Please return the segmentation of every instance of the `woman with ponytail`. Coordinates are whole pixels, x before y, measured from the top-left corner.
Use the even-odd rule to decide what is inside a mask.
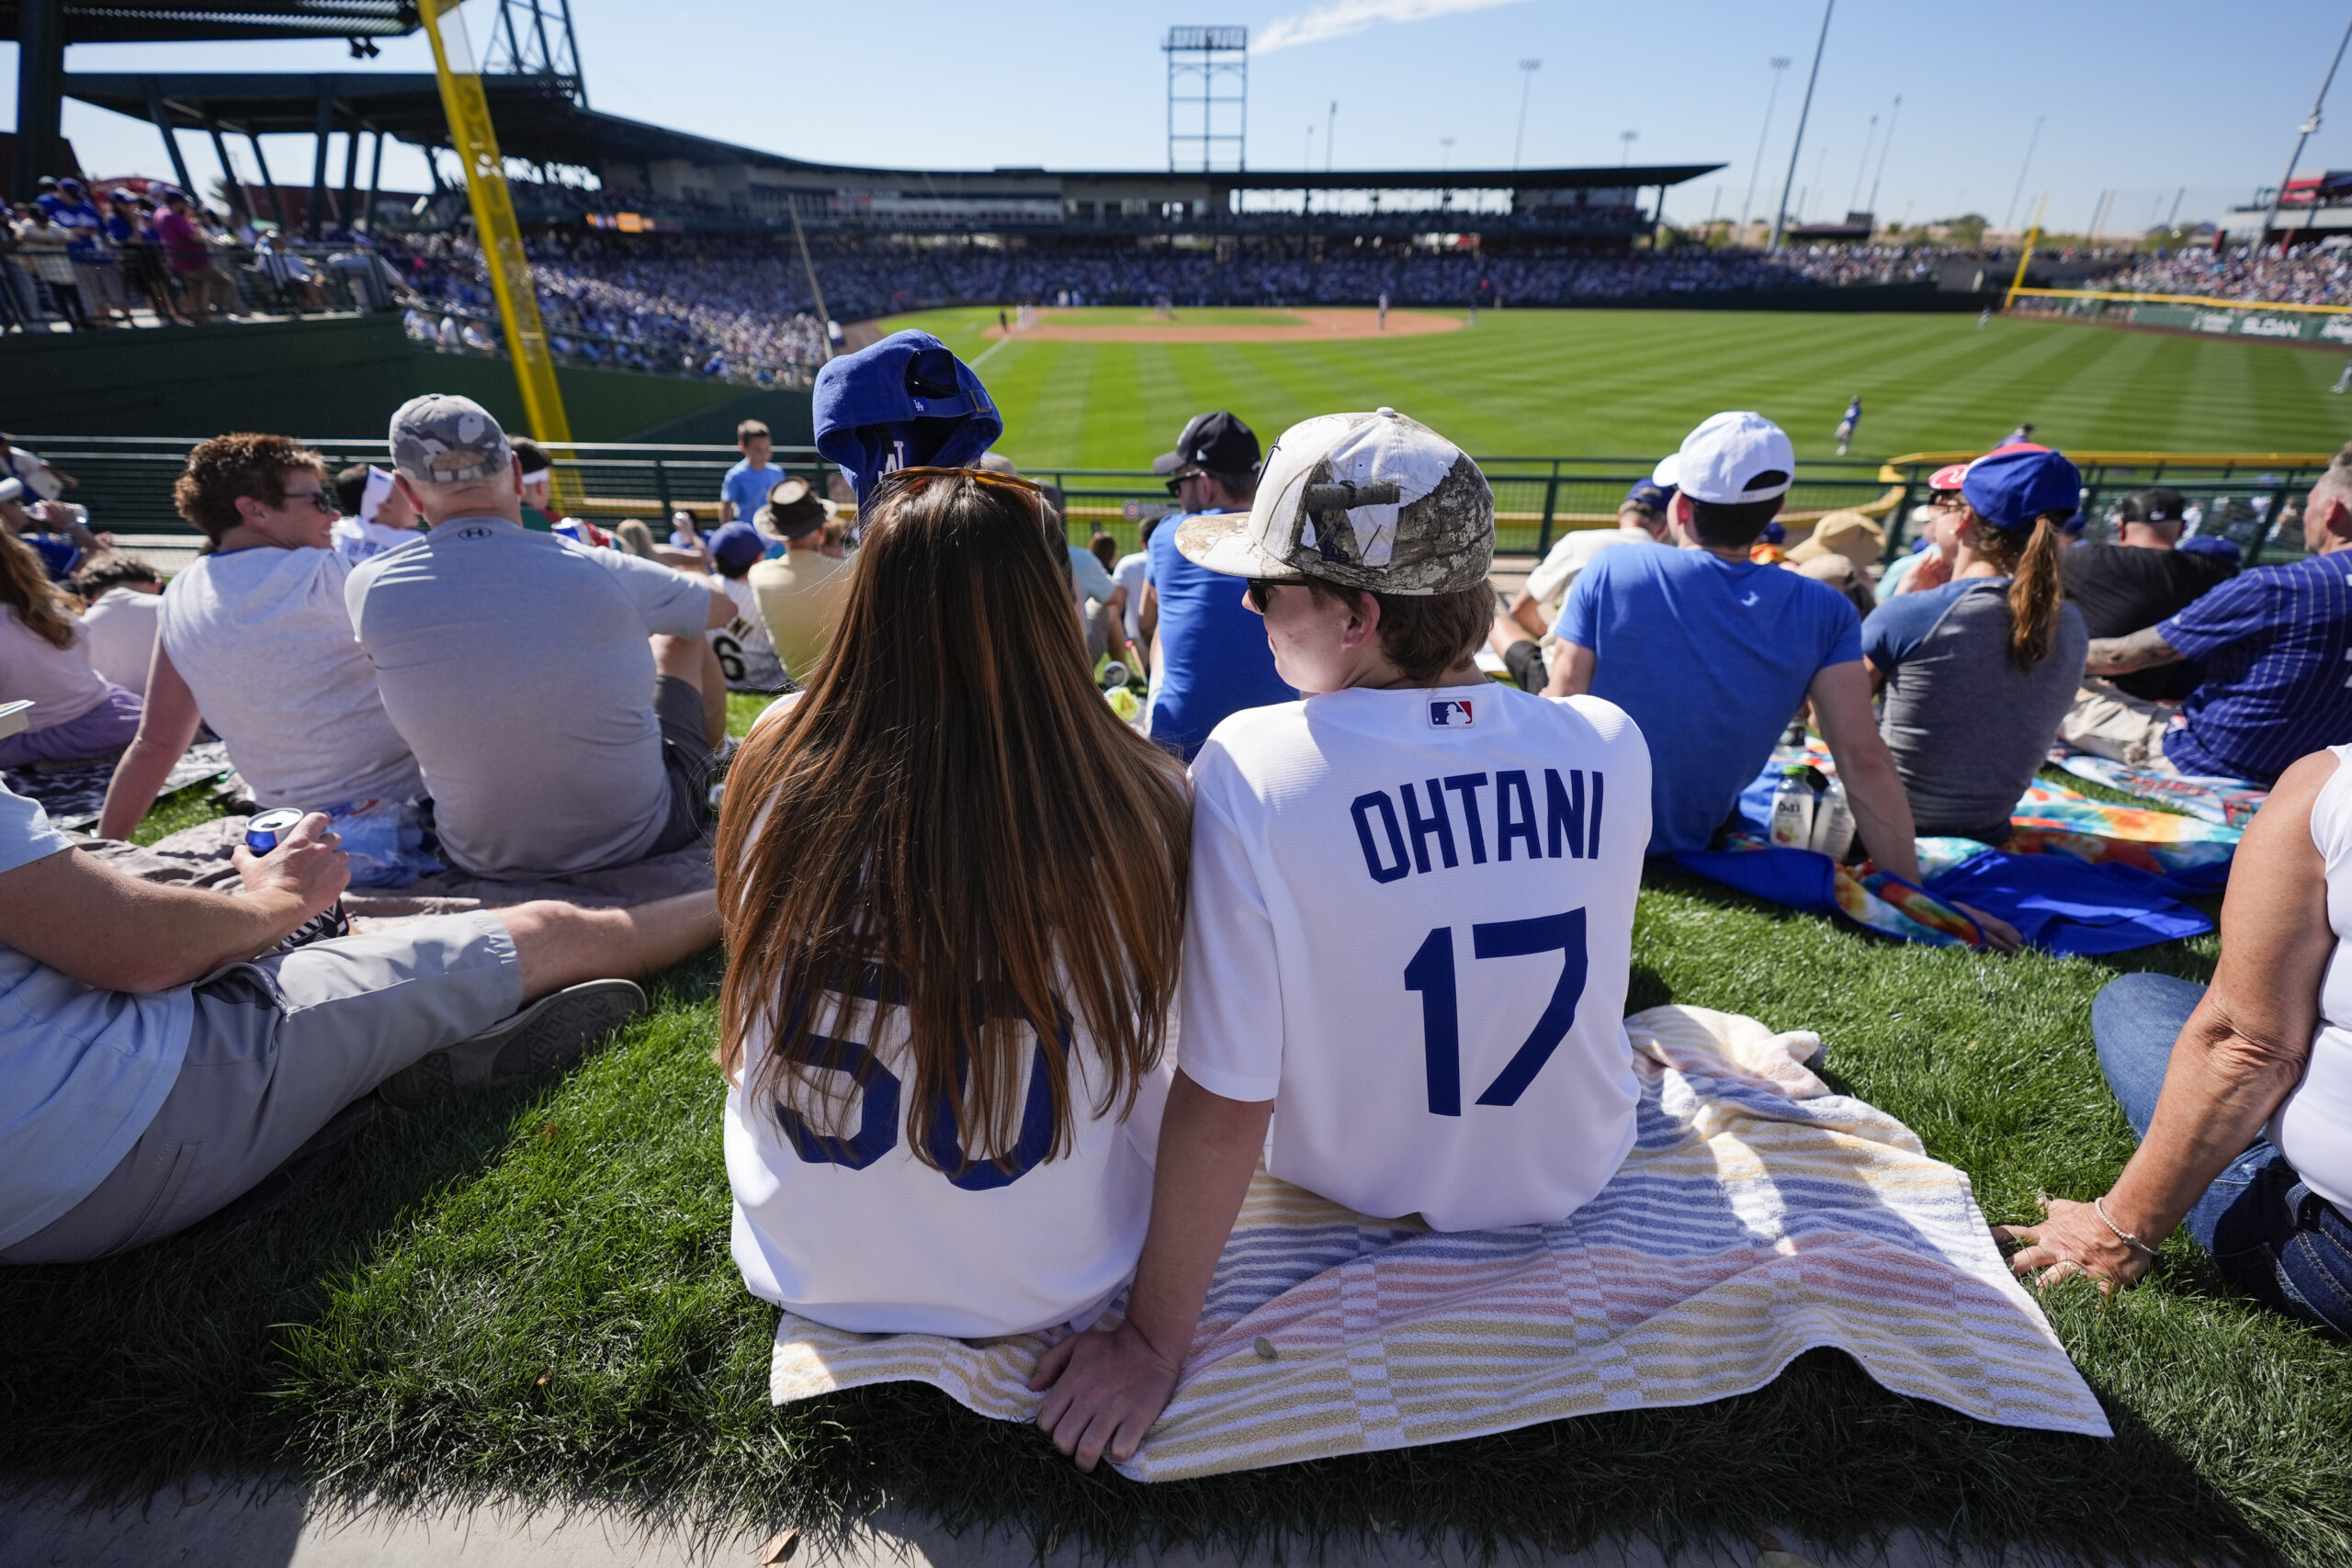
[[[36,762],[98,760],[119,752],[135,735],[142,709],[140,696],[100,677],[93,667],[85,634],[73,601],[50,581],[39,555],[6,527],[0,525],[0,702],[29,700],[34,704],[23,731],[0,738],[0,767],[18,767]]]
[[[1948,584],[1891,599],[1864,620],[1863,650],[1884,694],[1882,726],[1922,835],[1965,837],[1997,845],[2009,836],[2009,816],[2049,750],[2080,683],[2089,638],[2081,613],[2064,598],[2059,561],[2068,541],[2063,526],[2079,507],[2080,471],[2059,453],[2037,445],[2000,447],[1968,467],[1951,523],[1957,544]]]

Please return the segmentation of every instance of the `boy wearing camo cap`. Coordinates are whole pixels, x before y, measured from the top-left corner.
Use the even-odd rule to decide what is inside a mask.
[[[703,839],[712,753],[724,727],[724,679],[703,633],[734,620],[735,603],[707,580],[635,556],[523,528],[521,464],[496,418],[467,398],[430,394],[401,405],[389,433],[399,488],[431,527],[421,540],[355,568],[345,591],[353,627],[376,672],[386,712],[416,757],[433,800],[443,857],[475,875],[534,879],[611,867],[689,847]]]
[[[1121,1326],[1069,1339],[1043,1357],[1032,1386],[1049,1389],[1038,1423],[1084,1466],[1130,1455],[1174,1388],[1216,1262],[1261,1149],[1271,1173],[1369,1215],[1419,1214],[1442,1231],[1564,1219],[1597,1193],[1632,1147],[1636,1089],[1623,1020],[1635,896],[1649,829],[1649,752],[1623,711],[1595,698],[1549,699],[1486,682],[1472,660],[1494,616],[1492,492],[1475,464],[1436,432],[1384,409],[1317,418],[1291,428],[1269,453],[1251,512],[1190,518],[1175,540],[1187,559],[1247,581],[1282,677],[1306,695],[1298,702],[1237,712],[1214,728],[1195,759],[1191,898],[1180,999],[1183,1028],[1159,1150],[1151,1226]]]

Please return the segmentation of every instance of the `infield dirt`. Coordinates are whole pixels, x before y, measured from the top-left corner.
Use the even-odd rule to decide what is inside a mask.
[[[981,334],[989,339],[1126,344],[1266,344],[1427,335],[1461,330],[1464,323],[1459,317],[1397,310],[1390,311],[1384,331],[1375,309],[1302,309],[1285,311],[1297,324],[1189,324],[1181,312],[1162,321],[1130,324],[1083,324],[1069,319],[1082,314],[1078,310],[1043,309],[1037,312],[1037,325],[1025,330],[990,326]]]

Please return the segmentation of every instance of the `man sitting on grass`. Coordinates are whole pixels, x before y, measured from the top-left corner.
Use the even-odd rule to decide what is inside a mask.
[[[1619,549],[1601,554],[1577,580],[1555,628],[1563,655],[1552,663],[1548,695],[1597,694],[1623,707],[1642,728],[1656,761],[1650,853],[1705,850],[1771,753],[1776,738],[1808,702],[1846,788],[1861,840],[1880,869],[1917,886],[1921,882],[1910,805],[1873,712],[1858,614],[1845,597],[1825,583],[1750,558],[1750,547],[1783,503],[1793,477],[1794,448],[1783,431],[1756,412],[1719,412],[1695,429],[1657,476],[1679,489],[1671,509],[1678,533],[1694,547],[1676,550]],[[1971,910],[1996,946],[2017,946],[2013,927]]]
[[[2188,660],[2203,660],[2206,672],[2177,709],[2103,682],[2087,682],[2061,728],[2059,739],[2080,750],[2158,772],[2245,779],[2267,786],[2303,755],[2352,739],[2352,445],[2345,446],[2310,491],[2303,513],[2305,559],[2245,570],[2155,625],[2122,637],[2095,637],[2088,647],[2087,673],[2113,679]]]
[[[2236,561],[2178,548],[2185,525],[2186,500],[2177,490],[2157,487],[2132,491],[2123,498],[2120,538],[2114,543],[2084,544],[2065,551],[2060,559],[2066,596],[2081,612],[2093,637],[2123,637],[2162,623],[2237,572]],[[2155,701],[2179,701],[2194,690],[2204,672],[2200,664],[2186,660],[2116,677],[2113,687],[2132,695]]]
[[[548,902],[417,921],[385,934],[340,938],[277,953],[279,943],[337,900],[349,873],[325,816],[309,815],[264,857],[238,848],[239,895],[141,882],[75,849],[33,801],[0,792],[0,1264],[73,1262],[114,1255],[178,1233],[231,1206],[248,1216],[288,1196],[385,1105],[417,1106],[447,1088],[502,1083],[569,1060],[645,1004],[628,979],[683,960],[718,941],[714,895],[691,894],[633,908],[592,910]]]
[[[1261,1151],[1272,1174],[1372,1216],[1420,1215],[1440,1231],[1556,1222],[1591,1200],[1633,1147],[1637,1085],[1623,1021],[1635,897],[1649,829],[1649,755],[1624,712],[1586,696],[1555,702],[1487,682],[1472,659],[1492,623],[1493,497],[1476,466],[1436,433],[1385,409],[1313,419],[1286,432],[1271,453],[1250,513],[1190,518],[1174,540],[1191,564],[1247,585],[1282,678],[1307,696],[1230,716],[1207,737],[1195,761],[1191,891],[1180,994],[1182,1035],[1159,1140],[1149,1228],[1121,1325],[1066,1339],[1041,1358],[1031,1387],[1049,1390],[1037,1420],[1087,1470],[1106,1451],[1124,1461],[1166,1404],[1191,1346],[1211,1278]]]
[[[390,441],[401,489],[432,526],[422,541],[354,569],[345,592],[356,639],[375,668],[386,712],[416,757],[434,806],[442,857],[475,875],[505,878],[557,876],[628,863],[703,841],[712,755],[725,735],[725,681],[703,633],[734,620],[737,605],[718,587],[654,562],[523,530],[519,464],[495,418],[467,398],[430,394],[403,404],[391,418]]]

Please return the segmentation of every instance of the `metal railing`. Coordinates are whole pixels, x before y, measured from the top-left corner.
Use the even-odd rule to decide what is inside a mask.
[[[2195,511],[2198,534],[2225,537],[2238,546],[2244,567],[2297,559],[2304,553],[2300,514],[2306,491],[2328,465],[2334,454],[2185,454],[2069,451],[2083,475],[2081,511],[2088,519],[2086,536],[2096,541],[2113,537],[2123,495],[2139,489],[2162,486],[2177,490]],[[1887,530],[1886,560],[1893,561],[1910,547],[1913,510],[1928,497],[1927,479],[1938,468],[1982,456],[1976,451],[1913,453],[1889,459],[1879,475],[1897,496]]]
[[[223,312],[247,317],[287,317],[399,310],[403,291],[384,279],[369,256],[348,246],[288,244],[266,254],[243,245],[212,247],[209,272],[178,274],[158,246],[111,250],[96,267],[57,265],[21,250],[0,259],[0,330],[43,331],[96,321],[119,310],[130,312],[130,326],[167,326],[172,313],[194,320],[215,320]],[[54,278],[39,276],[46,269],[60,274]]]
[[[600,521],[639,516],[651,523],[683,509],[705,523],[717,520],[720,478],[741,455],[726,446],[578,443],[552,447],[566,510]],[[1498,552],[1541,555],[1562,531],[1613,525],[1618,506],[1632,485],[1648,477],[1655,463],[1647,458],[1499,457],[1477,459],[1496,494]],[[171,489],[196,438],[52,436],[25,434],[15,439],[81,481],[72,497],[91,509],[93,528],[165,534],[187,529],[172,507]],[[1137,548],[1143,522],[1175,510],[1160,476],[1146,470],[1046,467],[1024,468],[1028,477],[1060,490],[1071,542],[1082,545],[1097,530],[1111,533],[1125,551]],[[1905,498],[1902,480],[1884,477],[1878,464],[1858,461],[1808,464],[1792,491],[1786,520],[1802,526],[1827,511],[1849,507],[1883,518]],[[384,440],[319,438],[307,441],[335,468],[357,462],[389,462]],[[823,488],[830,472],[811,446],[777,447],[773,463]]]

